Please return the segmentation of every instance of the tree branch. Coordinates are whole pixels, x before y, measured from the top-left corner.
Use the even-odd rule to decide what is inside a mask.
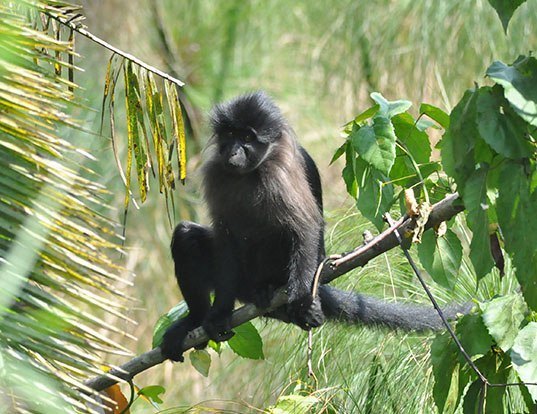
[[[396,228],[400,234],[408,235],[415,226],[415,218],[404,218],[366,244],[345,255],[338,260],[330,261],[324,268],[321,276],[323,283],[327,283],[355,268],[362,266],[381,254],[399,245],[397,238],[394,233]],[[131,360],[117,368],[112,369],[109,373],[87,380],[84,384],[91,389],[100,391],[116,383],[120,380],[131,380],[135,375],[165,361],[158,347]],[[428,229],[452,218],[464,209],[456,192],[448,196],[433,206],[425,228]],[[284,288],[280,288],[275,294],[268,309],[259,309],[250,303],[234,311],[232,318],[231,326],[235,327],[264,314],[281,306],[287,302],[287,296]],[[183,352],[209,339],[203,328],[199,327],[188,334],[183,345]]]
[[[41,11],[47,16],[56,20],[63,25],[111,51],[129,60],[164,79],[165,79],[175,84],[180,87],[184,86],[184,82],[168,74],[141,60],[129,53],[125,52],[114,46],[113,46],[102,39],[94,35],[90,32],[80,25],[59,16],[54,13],[46,11]]]

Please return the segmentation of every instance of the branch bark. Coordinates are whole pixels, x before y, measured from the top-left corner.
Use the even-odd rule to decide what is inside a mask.
[[[394,233],[396,228],[400,234],[408,235],[416,224],[414,218],[404,218],[364,245],[347,254],[335,261],[331,261],[325,266],[321,275],[323,283],[327,283],[355,268],[366,265],[369,261],[383,253],[399,245],[397,238]],[[100,391],[122,380],[129,381],[137,374],[165,361],[158,347],[157,347],[100,376],[89,379],[84,383],[89,389]],[[428,229],[448,220],[464,210],[457,193],[453,193],[434,205],[425,227]],[[271,302],[271,306],[267,309],[259,309],[250,303],[234,311],[231,326],[235,327],[277,308],[287,303],[287,296],[284,288],[278,290]],[[183,352],[209,339],[203,328],[199,327],[189,333],[184,343]]]

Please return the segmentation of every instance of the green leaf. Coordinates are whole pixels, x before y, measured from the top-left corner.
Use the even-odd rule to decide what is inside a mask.
[[[505,33],[507,33],[508,24],[516,9],[527,0],[488,0],[491,6],[495,9],[497,14],[500,19]]]
[[[381,94],[377,92],[370,93],[370,97],[379,105],[379,115],[389,119],[398,114],[400,114],[408,110],[412,106],[411,102],[405,100],[389,101],[384,98]]]
[[[477,119],[479,131],[482,138],[498,153],[508,158],[516,158],[530,157],[532,153],[532,149],[530,144],[526,137],[527,125],[519,116],[515,114],[504,97],[500,86],[495,86],[494,88],[486,87],[481,88],[478,92],[477,107]]]
[[[479,414],[483,412],[480,406],[481,398],[481,393],[484,392],[484,384],[478,379],[473,382],[470,386],[466,392],[464,399],[463,406],[463,414]]]
[[[481,316],[476,314],[469,314],[462,317],[457,323],[456,328],[456,332],[464,348],[472,359],[475,360],[487,354],[491,349],[494,343],[493,337],[489,334]]]
[[[505,97],[518,115],[533,126],[537,126],[537,87],[537,59],[531,56],[529,57],[520,56],[512,65],[506,65],[502,62],[496,60],[487,70],[486,75],[495,81],[503,87]]]
[[[350,136],[351,141],[354,148],[361,158],[368,163],[387,176],[395,160],[395,156],[396,138],[394,129],[390,120],[384,117],[376,116],[373,121],[373,125],[360,127],[356,126],[353,130]]]
[[[166,331],[174,322],[187,316],[188,314],[188,307],[185,301],[181,301],[181,302],[168,311],[166,314],[161,316],[157,321],[153,330],[152,347],[154,348],[158,346],[162,343],[162,339]]]
[[[228,343],[232,350],[238,355],[246,358],[255,359],[264,359],[263,348],[263,342],[255,326],[251,322],[247,322],[233,329],[235,334],[228,342]]]
[[[369,108],[360,114],[354,119],[354,123],[359,124],[360,124],[364,121],[374,116],[379,111],[380,107],[381,106],[377,104]]]
[[[532,309],[537,310],[537,256],[535,250],[537,243],[537,219],[535,215],[535,207],[537,203],[537,191],[531,189],[532,178],[526,173],[525,165],[513,162],[503,162],[499,181],[499,192],[496,205],[498,220],[505,242],[505,249],[513,259],[513,263],[516,268],[516,276],[520,284],[525,300]]]
[[[359,185],[357,201],[357,207],[364,217],[368,219],[376,226],[379,231],[384,227],[383,214],[389,210],[395,201],[393,185],[384,183],[389,180],[378,171],[370,167],[361,159],[357,159],[355,164],[357,179]]]
[[[356,158],[355,153],[351,145],[346,145],[346,152],[345,150],[346,158],[346,164],[342,171],[342,177],[346,185],[347,192],[356,200],[357,195],[358,187],[355,174],[355,166]]]
[[[430,161],[431,151],[430,141],[428,135],[424,132],[419,130],[416,126],[415,120],[408,113],[404,113],[395,116],[392,118],[392,122],[397,138],[404,146],[407,150],[409,154],[414,160],[418,164],[428,163]]]
[[[211,363],[211,357],[209,353],[205,350],[194,350],[189,353],[189,357],[192,365],[199,373],[206,377],[208,377],[210,367]]]
[[[160,394],[162,394],[166,392],[165,388],[159,385],[150,385],[152,386],[148,386],[141,388],[138,392],[139,395],[143,395],[149,398],[156,403],[161,404],[163,403],[163,401],[160,397]]]
[[[348,143],[348,141],[347,141],[341,145],[335,152],[329,164],[330,165],[331,165],[344,154],[345,154]]]
[[[511,294],[509,295],[497,297],[488,302],[481,303],[480,308],[482,312],[482,318],[488,330],[500,348],[505,352],[511,348],[519,331],[520,325],[524,319],[527,308],[521,296],[517,294]]]
[[[444,413],[452,413],[456,409],[459,391],[459,374],[460,368],[457,356],[457,350],[449,334],[444,333],[436,336],[431,345],[431,358],[433,369],[434,382],[433,391],[433,398],[439,412]]]
[[[449,128],[443,136],[441,149],[442,163],[447,174],[455,179],[459,192],[463,195],[466,182],[469,177],[475,170],[474,149],[476,141],[480,139],[479,132],[477,127],[476,110],[477,92],[473,90],[467,90],[460,102],[456,105],[451,114],[450,119],[451,119]]]
[[[480,168],[473,173],[466,182],[463,199],[467,214],[468,224],[473,233],[470,248],[470,257],[478,278],[485,276],[492,268],[494,264],[491,252],[489,232],[489,225],[487,211],[489,207],[487,196],[487,175],[488,169],[484,168]]]
[[[531,322],[520,331],[515,339],[513,346],[510,353],[511,359],[514,367],[522,381],[530,383],[537,383],[537,322]],[[531,385],[527,387],[534,401],[537,401],[537,387]]]
[[[423,103],[420,105],[419,112],[420,114],[424,114],[435,121],[441,126],[445,129],[448,129],[450,123],[450,119],[449,115],[439,108],[435,106],[430,104]]]
[[[418,253],[421,263],[427,272],[428,272],[435,282],[449,289],[453,289],[456,283],[459,270],[462,258],[462,246],[457,236],[452,230],[448,229],[445,235],[438,237],[432,232],[425,232],[422,237],[422,241],[418,246]]]

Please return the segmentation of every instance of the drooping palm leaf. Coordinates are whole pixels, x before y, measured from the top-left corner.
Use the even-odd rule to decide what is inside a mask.
[[[121,268],[115,261],[120,257],[115,227],[102,213],[108,209],[100,200],[105,190],[86,177],[92,174],[80,167],[89,156],[60,137],[79,125],[69,114],[73,99],[70,82],[60,76],[58,66],[69,66],[69,55],[73,53],[71,43],[32,28],[25,7],[7,2],[0,2],[0,318],[0,405],[14,411],[60,412],[84,409],[81,379],[99,370],[100,358],[96,357],[98,351],[127,352],[120,345],[109,340],[104,332],[116,329],[94,315],[111,313],[122,318],[123,309],[117,293],[125,283],[119,276]],[[53,2],[36,2],[43,9]]]

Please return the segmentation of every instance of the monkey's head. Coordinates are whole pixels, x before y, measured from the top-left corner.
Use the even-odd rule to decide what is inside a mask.
[[[240,174],[246,174],[255,170],[266,160],[274,145],[281,137],[284,130],[288,128],[286,122],[279,109],[269,97],[262,90],[249,94],[240,96],[228,102],[215,106],[211,115],[211,123],[213,131],[213,136],[217,149],[216,159],[226,170]]]

